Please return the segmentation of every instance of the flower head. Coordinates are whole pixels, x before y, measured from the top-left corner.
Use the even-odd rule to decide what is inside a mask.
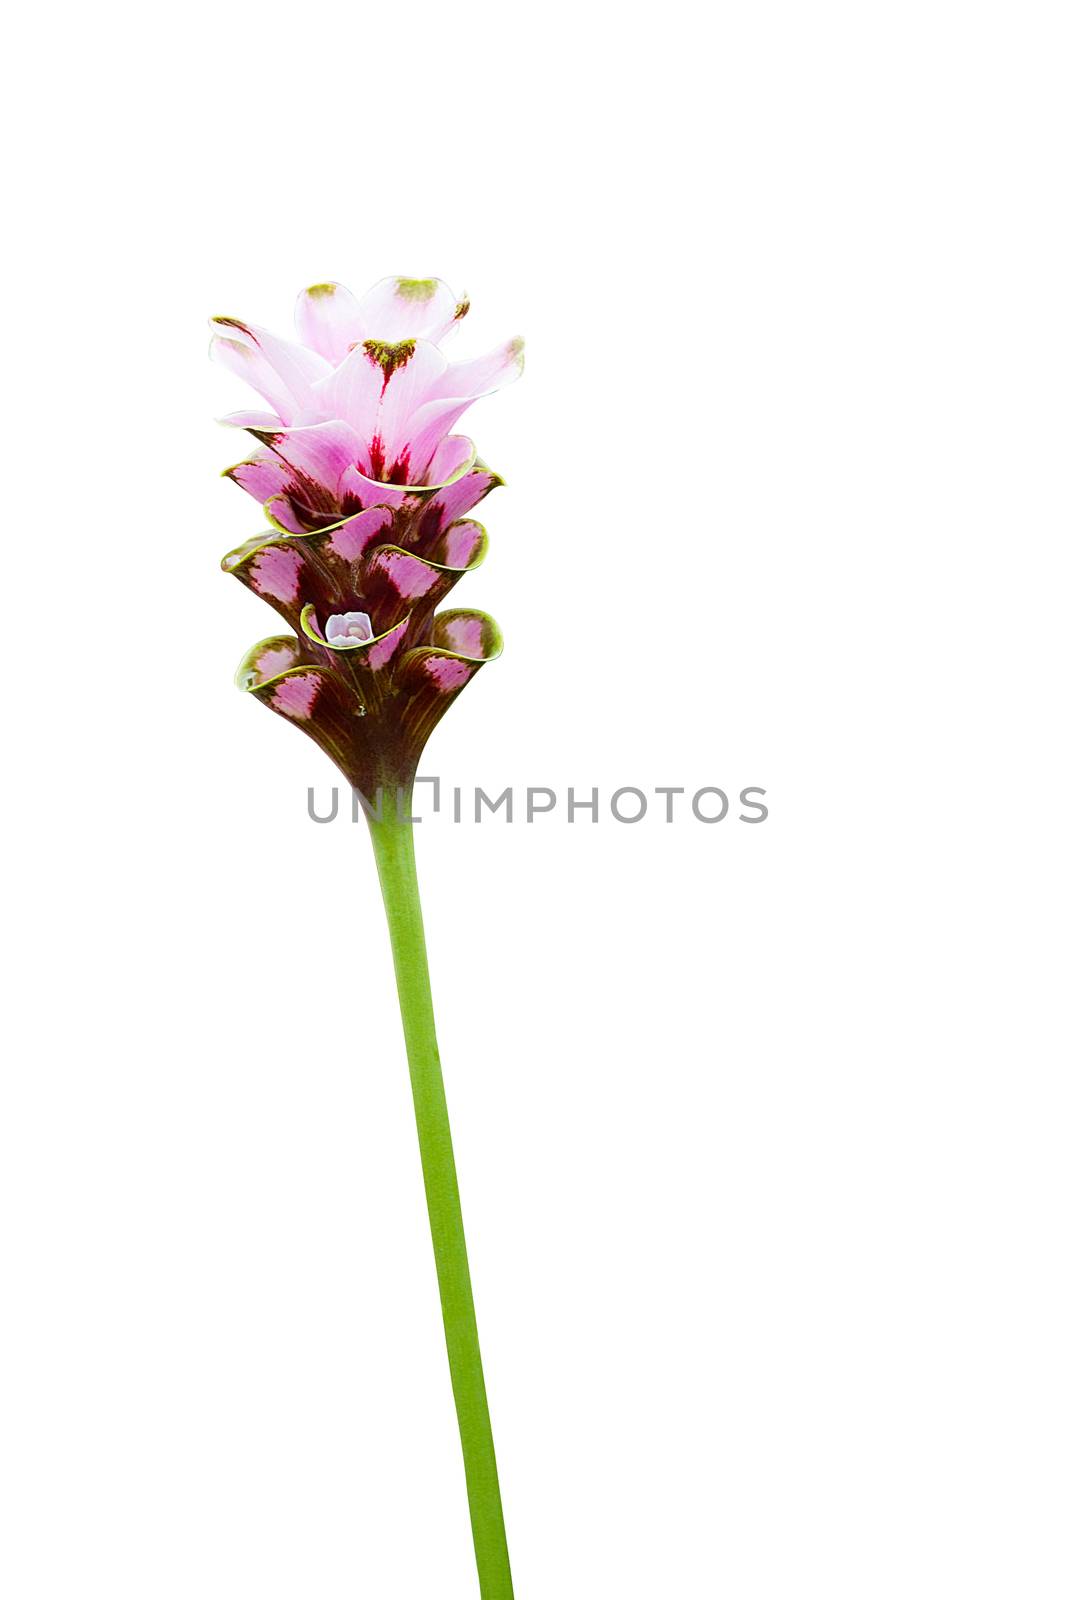
[[[271,528],[225,556],[223,566],[272,605],[295,631],[255,645],[238,668],[238,684],[311,735],[365,796],[381,784],[410,782],[428,734],[459,691],[501,649],[497,625],[480,611],[435,609],[463,572],[481,563],[487,546],[484,528],[466,515],[500,480],[480,463],[469,440],[448,431],[474,399],[512,380],[522,369],[522,343],[516,339],[480,360],[449,364],[437,346],[469,309],[438,280],[392,278],[379,284],[360,302],[336,284],[316,285],[297,298],[298,345],[231,318],[215,318],[212,352],[223,364],[247,378],[274,410],[238,413],[224,420],[252,431],[262,448],[226,473],[263,504]]]
[[[271,507],[281,524],[292,529],[324,516],[332,519],[381,503],[396,503],[396,488],[432,488],[452,480],[472,463],[471,441],[449,432],[473,401],[514,380],[522,370],[522,341],[514,338],[478,360],[449,363],[437,345],[465,315],[470,302],[456,299],[440,279],[385,279],[359,301],[339,284],[318,284],[299,295],[295,320],[302,343],[292,343],[232,317],[215,318],[212,355],[251,384],[273,410],[236,412],[222,420],[251,430],[265,448],[229,471],[234,480]]]

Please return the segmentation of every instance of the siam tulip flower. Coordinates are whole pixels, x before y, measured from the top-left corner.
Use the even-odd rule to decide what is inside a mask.
[[[251,431],[264,447],[229,471],[229,476],[268,507],[273,518],[288,531],[299,532],[380,504],[400,505],[405,487],[425,492],[457,480],[474,464],[471,440],[449,431],[474,401],[514,380],[522,370],[522,341],[514,338],[481,359],[450,363],[437,345],[467,312],[469,301],[457,301],[439,280],[385,279],[360,302],[339,285],[325,283],[304,291],[298,299],[296,321],[303,342],[297,345],[233,318],[215,318],[212,352],[216,359],[247,381],[273,409],[237,411],[222,420]]]
[[[463,573],[479,565],[486,553],[486,531],[467,515],[500,480],[478,460],[471,440],[450,431],[472,402],[519,376],[523,343],[514,339],[479,360],[449,363],[438,346],[469,310],[438,280],[384,279],[359,302],[338,284],[318,284],[297,298],[297,344],[231,318],[215,318],[211,352],[224,366],[244,377],[272,409],[237,412],[222,420],[252,432],[260,448],[226,473],[262,505],[268,528],[223,557],[223,567],[270,604],[290,628],[255,645],[238,667],[237,684],[314,739],[356,789],[367,812],[393,950],[482,1600],[514,1599],[430,992],[408,802],[422,748],[440,717],[481,666],[501,652],[494,621],[479,610],[438,608]]]
[[[476,670],[500,651],[499,635],[491,619],[471,610],[432,615],[459,576],[482,561],[487,543],[483,527],[464,517],[499,480],[477,461],[471,440],[448,432],[474,399],[514,379],[522,369],[522,340],[513,339],[484,358],[450,364],[432,340],[446,337],[468,309],[439,280],[385,279],[360,302],[338,284],[319,284],[298,297],[296,322],[303,344],[291,343],[234,318],[215,318],[212,355],[250,382],[276,411],[235,412],[223,421],[250,430],[263,447],[226,474],[262,502],[271,530],[229,553],[222,564],[275,608],[295,632],[293,638],[264,640],[240,664],[239,683],[318,741],[364,798],[382,786],[410,783],[428,732]],[[361,638],[338,620],[356,615],[372,630]]]

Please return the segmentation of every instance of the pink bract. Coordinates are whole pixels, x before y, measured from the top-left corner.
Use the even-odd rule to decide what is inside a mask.
[[[299,344],[229,316],[213,319],[212,356],[245,380],[272,409],[233,412],[223,421],[249,430],[265,447],[229,471],[234,480],[270,508],[280,525],[297,532],[325,516],[333,520],[376,505],[401,503],[403,489],[425,490],[457,479],[474,461],[473,446],[450,430],[473,402],[514,380],[522,372],[522,339],[512,339],[479,359],[450,363],[438,346],[468,311],[469,301],[457,298],[439,279],[390,278],[381,281],[359,301],[339,284],[322,283],[300,293],[295,310]]]

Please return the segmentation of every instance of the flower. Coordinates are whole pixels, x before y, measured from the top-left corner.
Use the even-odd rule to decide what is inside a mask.
[[[488,540],[481,524],[465,516],[501,480],[477,460],[472,443],[447,431],[474,399],[511,380],[521,371],[521,341],[514,340],[481,360],[449,364],[436,346],[468,309],[440,281],[393,278],[381,282],[360,302],[334,283],[304,291],[297,303],[298,346],[230,318],[215,319],[212,352],[227,366],[242,373],[276,411],[237,414],[225,421],[248,428],[264,447],[226,473],[262,503],[271,528],[225,555],[222,565],[281,614],[294,631],[259,642],[238,667],[237,684],[313,737],[368,802],[375,789],[412,782],[425,741],[447,707],[479,668],[501,652],[500,633],[491,618],[476,610],[435,610],[459,578],[483,560]]]
[[[297,297],[296,324],[303,343],[295,344],[231,317],[213,319],[212,355],[256,389],[273,411],[236,411],[222,421],[250,430],[265,448],[228,471],[237,483],[263,502],[280,525],[293,532],[376,505],[399,503],[397,487],[431,488],[453,481],[473,464],[473,445],[449,432],[473,401],[514,380],[522,370],[522,339],[512,339],[480,359],[449,363],[437,345],[465,315],[470,301],[456,299],[440,279],[384,279],[359,302],[339,284],[314,285]]]
[[[348,612],[330,616],[326,623],[325,634],[327,643],[335,645],[350,642],[366,643],[373,637],[373,626],[367,614],[363,612]]]

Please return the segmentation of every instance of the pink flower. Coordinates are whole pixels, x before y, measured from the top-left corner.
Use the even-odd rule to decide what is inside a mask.
[[[273,527],[226,555],[222,566],[269,603],[294,630],[255,645],[238,668],[238,685],[311,736],[365,796],[380,786],[410,783],[427,736],[460,690],[502,647],[493,619],[473,610],[435,611],[454,584],[485,557],[485,529],[466,515],[500,480],[475,459],[472,443],[447,431],[474,399],[511,380],[521,372],[521,341],[515,340],[483,359],[450,365],[436,345],[467,311],[438,280],[387,279],[359,302],[338,285],[319,285],[298,297],[297,324],[303,344],[292,344],[232,319],[216,319],[213,354],[250,381],[276,410],[226,418],[253,431],[264,447],[227,473],[262,504]]]
[[[457,301],[441,280],[385,279],[359,301],[339,284],[318,284],[297,297],[296,323],[302,342],[297,345],[233,318],[215,318],[212,355],[243,378],[274,408],[270,411],[240,411],[222,420],[249,430],[265,447],[227,474],[261,501],[281,527],[296,533],[380,504],[401,505],[405,489],[427,490],[455,481],[474,464],[473,444],[449,432],[473,401],[513,381],[522,370],[522,340],[513,339],[480,359],[450,364],[437,345],[467,312],[469,301]]]

